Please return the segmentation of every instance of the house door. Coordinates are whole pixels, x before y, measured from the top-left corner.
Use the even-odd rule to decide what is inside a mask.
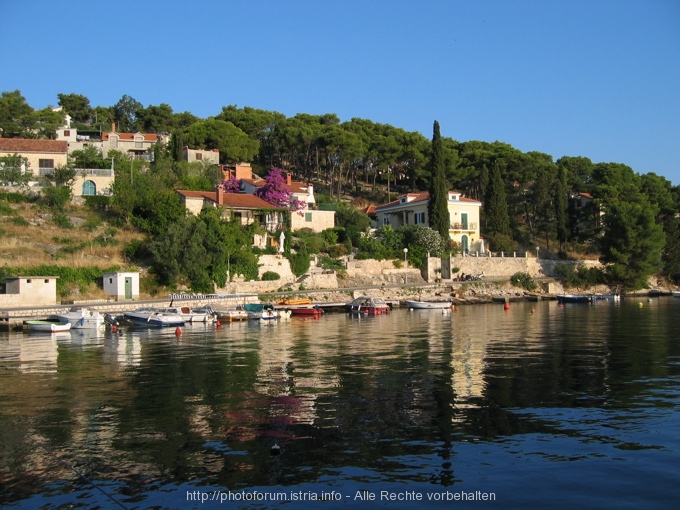
[[[461,249],[462,253],[467,255],[469,251],[469,246],[468,237],[467,235],[463,235],[462,237],[461,235]]]
[[[130,277],[126,277],[125,280],[125,299],[132,299],[132,278]]]
[[[461,213],[461,221],[463,231],[468,229],[468,214],[466,213]]]
[[[445,257],[447,258],[441,258],[441,278],[444,279],[450,279],[451,277],[451,261],[450,257]]]

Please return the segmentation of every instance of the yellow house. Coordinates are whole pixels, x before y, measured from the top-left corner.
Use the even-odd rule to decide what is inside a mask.
[[[0,138],[0,156],[10,156],[18,154],[28,160],[28,167],[22,170],[35,176],[53,173],[55,168],[59,167],[63,167],[67,165],[68,146],[66,141],[33,139],[9,138]]]
[[[460,244],[463,253],[481,251],[485,250],[479,227],[480,221],[481,202],[464,197],[458,191],[447,191],[447,205],[449,213],[449,239]],[[398,197],[395,201],[376,207],[375,211],[379,228],[388,224],[394,228],[418,225],[429,227],[428,207],[429,199],[429,192],[408,193]]]

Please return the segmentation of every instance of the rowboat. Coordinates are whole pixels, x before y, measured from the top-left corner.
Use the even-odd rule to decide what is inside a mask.
[[[55,314],[47,318],[48,321],[71,322],[71,329],[103,329],[105,326],[105,320],[103,315],[96,311],[83,307],[72,307],[69,311],[59,314]]]
[[[29,320],[25,322],[32,331],[47,332],[52,333],[69,331],[71,328],[71,323],[68,321],[59,322],[55,322],[39,320]]]
[[[407,307],[410,309],[447,309],[451,308],[452,304],[450,301],[424,301],[406,300],[405,302]]]
[[[124,317],[137,325],[149,327],[165,327],[182,326],[186,323],[181,315],[170,309],[158,308],[141,308],[133,311],[124,312]]]
[[[368,315],[379,315],[388,313],[390,309],[386,302],[381,298],[366,296],[361,296],[346,304],[346,306],[351,314]]]

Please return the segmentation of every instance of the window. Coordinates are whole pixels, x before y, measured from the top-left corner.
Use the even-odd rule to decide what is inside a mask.
[[[197,161],[201,161],[202,159],[202,154],[200,153],[196,153],[195,156],[195,160]]]
[[[113,278],[109,278],[109,284],[112,284],[113,282]]]
[[[97,194],[96,191],[96,185],[93,181],[89,180],[88,180],[84,182],[83,186],[82,195],[85,196],[93,196]]]
[[[64,135],[65,137],[69,137],[70,135],[70,130],[64,130]]]
[[[425,224],[425,212],[419,212],[414,214],[414,224],[417,225],[421,225]]]
[[[310,212],[306,213],[305,214],[305,221],[308,222],[312,222],[312,213],[308,213]]]
[[[467,230],[468,230],[468,214],[466,213],[461,213],[461,217],[462,229]]]
[[[27,283],[29,284],[33,282],[32,281],[31,279],[27,279],[26,282]]]
[[[136,142],[135,140],[135,148],[143,148],[143,141],[141,141],[137,140]]]
[[[117,148],[118,146],[118,137],[116,136],[110,136],[110,146],[113,148]]]
[[[386,215],[384,218],[383,216],[383,225],[388,225],[390,224],[389,219]]]
[[[49,282],[49,279],[45,279],[44,282],[46,284],[50,283]]]
[[[54,167],[54,160],[52,159],[39,159],[39,168],[48,169],[46,168],[53,169]]]

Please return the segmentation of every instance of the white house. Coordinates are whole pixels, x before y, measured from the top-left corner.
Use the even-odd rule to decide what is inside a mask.
[[[111,272],[103,274],[103,289],[106,295],[114,296],[116,300],[131,300],[139,298],[139,272]]]

